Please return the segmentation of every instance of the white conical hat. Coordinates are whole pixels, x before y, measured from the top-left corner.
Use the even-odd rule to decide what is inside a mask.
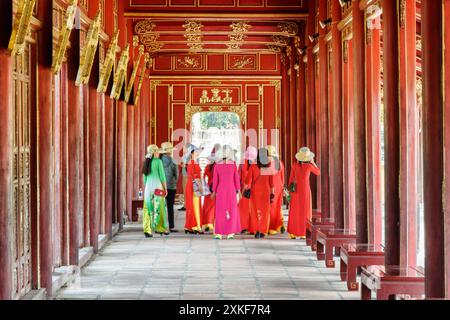
[[[313,160],[315,156],[315,154],[310,151],[310,149],[306,147],[302,147],[295,156],[298,161],[303,162],[309,162]]]

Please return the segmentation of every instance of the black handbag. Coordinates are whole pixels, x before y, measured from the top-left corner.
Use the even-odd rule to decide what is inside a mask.
[[[251,190],[249,189],[245,190],[243,193],[243,197],[249,199],[250,199],[251,195]]]

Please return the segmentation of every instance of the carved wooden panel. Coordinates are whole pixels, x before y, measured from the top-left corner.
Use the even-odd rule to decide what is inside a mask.
[[[14,176],[13,184],[14,196],[13,216],[15,229],[14,250],[14,269],[13,297],[17,299],[27,293],[31,288],[31,240],[30,233],[31,231],[30,194],[30,98],[31,86],[30,57],[30,46],[28,45],[23,55],[14,56],[13,71],[14,93],[13,100],[15,108],[14,117]]]

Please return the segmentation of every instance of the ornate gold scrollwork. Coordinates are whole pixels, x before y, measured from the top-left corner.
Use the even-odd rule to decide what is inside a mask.
[[[100,77],[100,79],[97,90],[99,92],[106,92],[110,76],[113,69],[116,54],[117,50],[118,38],[119,34],[119,30],[117,30],[112,39],[109,46],[107,53],[103,62]]]
[[[145,76],[147,68],[148,65],[150,60],[150,56],[149,53],[145,53],[144,64],[142,68],[141,69],[141,73],[139,82],[134,102],[135,105],[138,105],[139,100],[142,86],[143,80]]]
[[[223,110],[224,109],[220,106],[213,106],[209,108],[209,111],[214,112],[222,112]]]
[[[155,80],[151,81],[150,85],[151,91],[154,91],[155,90],[157,86],[161,84],[161,81],[159,80]]]
[[[266,45],[268,49],[275,53],[281,53],[283,48],[282,46],[270,44],[268,44]]]
[[[58,43],[53,59],[52,68],[53,73],[56,74],[60,71],[63,59],[65,55],[70,36],[72,30],[74,25],[75,13],[76,13],[78,0],[71,0],[65,14],[64,22],[60,31]]]
[[[113,87],[111,93],[111,98],[117,100],[121,97],[120,96],[125,80],[129,58],[129,53],[130,45],[128,44],[122,52],[119,62],[117,66],[117,70],[114,75],[114,80]]]
[[[185,123],[188,124],[191,122],[191,119],[194,114],[202,111],[202,107],[200,106],[193,106],[189,103],[188,102],[185,106]]]
[[[241,121],[241,123],[245,124],[246,123],[247,111],[247,105],[245,104],[240,105],[242,106],[231,106],[229,109],[229,111],[236,113],[239,117]]]
[[[242,69],[254,63],[254,59],[253,56],[248,57],[244,56],[240,57],[233,61],[232,68],[237,69]]]
[[[278,35],[274,35],[273,37],[272,35],[272,39],[275,44],[282,45],[288,45],[289,43],[289,37],[285,36]]]
[[[188,20],[183,26],[184,29],[185,27],[185,32],[184,36],[187,40],[188,41],[187,45],[189,46],[191,51],[197,51],[203,49],[203,45],[201,42],[203,37],[202,32],[203,25],[199,22],[198,21]]]
[[[297,35],[298,31],[298,25],[294,22],[284,22],[278,24],[278,28],[281,32],[286,34],[289,35]]]
[[[95,57],[95,55],[98,45],[99,37],[101,26],[101,13],[99,10],[93,22],[88,31],[86,39],[84,48],[81,55],[80,64],[78,72],[76,81],[76,85],[87,84],[89,80],[90,75]]]
[[[141,20],[143,21],[139,21],[135,26],[135,32],[140,35],[141,34],[151,33],[155,28],[156,26],[157,25],[150,20]]]
[[[125,102],[128,103],[131,93],[132,88],[133,88],[137,73],[139,67],[141,63],[142,56],[144,55],[144,47],[142,46],[139,47],[139,52],[138,57],[135,62],[131,76],[126,89],[125,96]]]
[[[275,88],[277,91],[281,90],[281,81],[279,80],[273,80],[272,82],[271,80],[271,85],[275,86]]]
[[[244,33],[248,31],[248,30],[253,27],[246,21],[240,21],[236,22],[233,22],[230,26],[234,33]]]
[[[228,34],[229,40],[230,38],[230,43],[226,44],[229,50],[239,50],[244,41],[247,37],[245,34],[252,26],[248,24],[249,23],[242,21],[238,21],[240,22],[233,22],[230,26],[233,31],[229,36]]]
[[[150,52],[156,52],[160,50],[164,45],[165,44],[154,42],[156,43],[151,43],[146,46],[146,49]]]
[[[17,12],[15,16],[9,43],[8,48],[12,55],[19,54],[19,55],[23,53],[25,49],[26,43],[26,38],[28,34],[30,27],[30,23],[36,1],[37,0],[21,0],[18,5]]]

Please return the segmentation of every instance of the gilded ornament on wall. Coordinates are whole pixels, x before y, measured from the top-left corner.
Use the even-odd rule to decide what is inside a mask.
[[[278,35],[273,35],[272,38],[273,42],[280,45],[288,45],[289,43],[289,37]]]
[[[196,69],[201,67],[201,57],[199,56],[185,56],[177,59],[177,68],[190,69]]]
[[[240,21],[236,22],[233,22],[230,26],[234,33],[242,33],[249,32],[247,31],[253,27],[246,21]]]
[[[298,26],[296,23],[292,22],[284,22],[278,24],[278,29],[281,30],[279,31],[288,35],[297,35],[298,31]]]
[[[30,30],[31,20],[36,2],[36,0],[21,0],[18,4],[16,15],[15,15],[11,34],[9,43],[8,48],[12,55],[18,54],[22,54],[24,52],[26,44],[26,38]]]
[[[202,111],[202,107],[200,106],[193,106],[189,103],[185,105],[185,123],[188,124],[191,122],[192,117],[194,114]]]
[[[127,45],[124,50],[123,50],[117,66],[117,69],[114,75],[114,79],[113,86],[111,93],[111,98],[118,100],[120,97],[122,89],[123,88],[126,76],[127,69],[129,58],[129,53],[130,47],[128,43]]]
[[[253,56],[242,56],[238,57],[235,57],[233,61],[232,62],[231,68],[234,69],[254,69],[255,67],[255,57]]]
[[[247,109],[247,105],[243,104],[240,106],[231,106],[229,109],[230,112],[232,112],[236,113],[239,117],[242,123],[244,124],[246,123]]]
[[[215,103],[227,104],[231,104],[233,103],[233,99],[230,95],[233,91],[229,89],[222,90],[217,88],[214,88],[210,90],[213,96],[209,96],[208,90],[202,90],[202,95],[200,98],[200,104]],[[220,96],[220,93],[225,93],[225,97]]]
[[[118,48],[117,44],[118,44],[119,31],[116,32],[111,40],[110,44],[101,68],[100,75],[100,80],[97,89],[98,92],[106,92],[109,81],[113,68],[115,61],[116,53]]]
[[[150,33],[156,28],[156,24],[154,23],[150,20],[141,20],[143,21],[139,21],[135,26],[135,30],[136,34],[140,35],[143,34]]]
[[[276,45],[268,44],[266,45],[269,50],[275,53],[281,53],[283,48],[282,46]]]
[[[126,89],[125,96],[125,102],[127,102],[128,103],[131,93],[133,87],[139,67],[141,63],[141,60],[144,54],[144,47],[141,45],[139,48],[139,53],[137,58],[134,64],[133,70],[129,81]]]

